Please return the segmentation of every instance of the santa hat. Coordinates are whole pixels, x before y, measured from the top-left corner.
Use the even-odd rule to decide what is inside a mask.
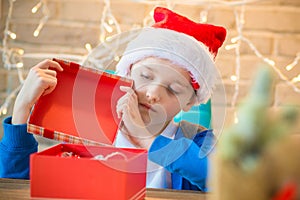
[[[203,24],[194,22],[187,18],[162,7],[157,7],[154,11],[154,16],[155,24],[151,27],[143,29],[136,38],[129,42],[123,55],[116,67],[117,73],[125,76],[129,75],[132,64],[133,64],[147,57],[156,57],[170,60],[173,63],[182,67],[190,72],[192,81],[191,83],[196,92],[197,98],[197,103],[204,103],[210,98],[215,81],[218,73],[215,65],[214,60],[219,48],[224,42],[226,34],[226,30],[222,27],[209,24]]]

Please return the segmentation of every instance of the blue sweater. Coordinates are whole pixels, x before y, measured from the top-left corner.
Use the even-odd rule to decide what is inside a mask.
[[[207,130],[203,127],[185,122],[181,122],[175,136],[174,140],[159,135],[154,141],[149,151],[148,157],[152,161],[164,167],[171,172],[172,182],[172,188],[182,190],[198,190],[206,192],[207,190],[206,182],[208,174],[208,160],[207,156],[211,151],[214,145],[214,136],[211,130]],[[29,179],[29,162],[30,154],[36,152],[38,144],[33,135],[27,132],[27,124],[17,125],[11,125],[11,116],[3,120],[4,135],[0,143],[0,177],[5,178],[10,178]]]
[[[10,117],[3,120],[4,135],[0,144],[0,177],[6,178],[10,178],[29,179],[29,159],[31,153],[37,152],[37,148],[38,144],[32,134],[27,133],[27,128],[26,124],[22,125],[11,125],[11,117]]]

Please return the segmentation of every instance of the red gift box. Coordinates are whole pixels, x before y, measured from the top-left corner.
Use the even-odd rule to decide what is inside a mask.
[[[52,139],[63,141],[71,144],[61,144],[41,152],[32,154],[30,160],[30,171],[31,193],[31,197],[48,198],[91,199],[143,199],[145,195],[147,156],[147,151],[143,149],[135,149],[117,148],[112,146],[117,132],[120,121],[116,113],[116,106],[118,99],[125,93],[120,90],[120,86],[132,86],[131,80],[107,73],[102,71],[86,68],[75,63],[54,59],[65,69],[61,72],[57,71],[57,78],[58,82],[55,89],[52,93],[41,97],[36,103],[28,121],[28,132]],[[100,160],[94,159],[95,156],[100,157]]]
[[[147,156],[146,150],[138,149],[130,149],[110,147],[89,146],[70,144],[60,144],[41,152],[31,155],[31,177],[31,197],[48,198],[86,199],[119,200],[124,199],[144,199],[145,195],[145,183],[146,175],[145,175]],[[94,160],[93,157],[100,154],[104,156],[111,155],[116,152],[121,153],[111,157],[106,160]],[[61,152],[72,152],[80,156],[80,158],[74,157],[60,157]]]

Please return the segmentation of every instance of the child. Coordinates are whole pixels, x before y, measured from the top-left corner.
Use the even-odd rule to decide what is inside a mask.
[[[214,64],[214,57],[225,38],[226,32],[224,28],[206,24],[198,24],[165,8],[157,7],[154,12],[155,23],[153,27],[144,29],[134,40],[129,43],[123,56],[116,67],[119,75],[128,76],[135,82],[133,88],[120,87],[126,94],[118,100],[117,113],[122,122],[114,145],[120,147],[140,147],[149,149],[149,160],[147,175],[147,187],[182,189],[207,191],[206,181],[208,168],[208,160],[207,156],[213,145],[214,136],[212,131],[198,125],[182,122],[178,124],[173,123],[173,117],[181,110],[188,111],[193,105],[206,102],[210,97],[217,73]],[[3,121],[4,131],[4,136],[0,144],[0,176],[14,178],[29,178],[29,155],[37,150],[37,143],[33,136],[26,132],[26,122],[33,105],[40,96],[48,94],[56,88],[56,70],[62,70],[59,64],[53,61],[45,60],[32,68],[16,100],[12,117],[8,117]]]

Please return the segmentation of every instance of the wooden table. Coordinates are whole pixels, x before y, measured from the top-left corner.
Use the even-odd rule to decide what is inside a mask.
[[[0,199],[7,200],[29,199],[30,199],[30,183],[28,180],[14,179],[6,179],[0,178]],[[163,189],[147,189],[146,194],[146,200],[155,200],[162,199],[169,200],[173,199],[176,200],[186,200],[184,199],[193,200],[206,200],[208,199],[208,195],[200,192],[190,191],[167,190]]]

